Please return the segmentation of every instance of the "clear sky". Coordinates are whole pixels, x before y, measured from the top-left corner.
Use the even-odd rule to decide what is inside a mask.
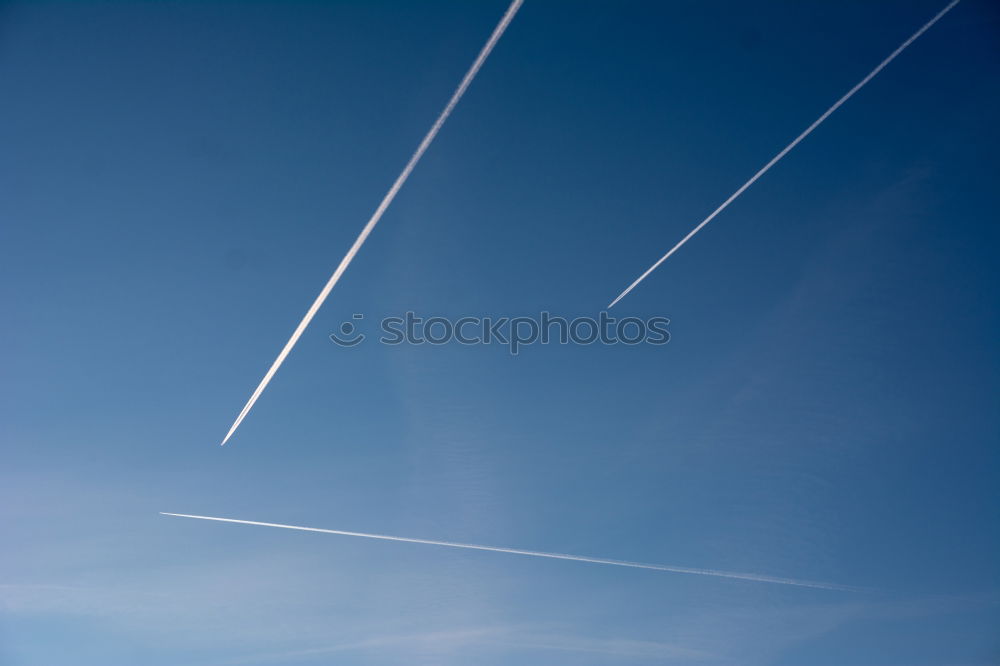
[[[965,0],[611,312],[619,316],[670,317],[671,342],[662,346],[529,346],[514,358],[503,346],[335,346],[327,336],[358,312],[366,325],[410,310],[425,316],[593,315],[945,3],[941,2],[560,2],[528,0],[439,137],[250,416],[224,449],[217,443],[446,100],[507,5],[501,2],[6,3],[0,7],[0,391],[0,663],[13,665],[432,664],[985,665],[1000,659],[1000,503],[997,206],[1000,100],[1000,11],[988,0]],[[167,518],[163,510],[800,578],[870,588],[860,594]]]

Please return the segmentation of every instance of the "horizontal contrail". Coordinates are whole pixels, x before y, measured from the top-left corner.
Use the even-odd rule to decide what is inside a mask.
[[[371,232],[393,200],[459,101],[519,9],[524,0],[513,0],[507,10],[448,102],[422,141],[336,269],[306,313],[227,433],[221,444],[225,445],[244,419],[328,296]]]
[[[600,558],[499,547],[441,541],[300,526],[196,515],[160,512],[162,515],[222,522],[314,532],[381,540],[422,544],[464,549],[496,552],[553,559],[566,560],[686,574],[702,575],[767,583],[833,590],[852,591],[861,591],[861,588],[821,582],[816,582],[757,574],[653,564],[638,563]]]
[[[612,307],[628,294],[652,272],[688,241],[780,160],[831,115],[835,111],[873,78],[913,42],[932,26],[960,1],[953,0],[880,63],[866,76],[828,109],[804,131],[776,155],[707,217],[702,221],[664,255],[632,283],[609,304],[608,308]]]

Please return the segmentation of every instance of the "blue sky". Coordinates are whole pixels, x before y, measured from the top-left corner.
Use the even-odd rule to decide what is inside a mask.
[[[503,3],[7,3],[0,8],[0,264],[3,309],[0,498],[0,664],[219,664],[988,664],[1000,657],[999,412],[996,156],[1000,150],[1000,12],[988,1],[965,0],[614,310],[617,316],[670,317],[667,346],[531,346],[514,358],[501,346],[336,346],[326,337],[357,312],[368,322],[410,311],[442,316],[595,315],[617,294],[944,3],[560,3],[529,0],[395,203],[230,445],[217,446],[232,419],[426,130],[506,7]],[[871,588],[867,593],[809,589],[165,518],[158,511],[195,513],[820,580]]]

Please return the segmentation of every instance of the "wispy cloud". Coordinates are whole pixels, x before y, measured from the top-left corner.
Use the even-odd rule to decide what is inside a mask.
[[[839,99],[808,127],[760,169],[717,208],[697,225],[672,248],[651,266],[614,299],[608,306],[609,309],[619,302],[657,268],[685,244],[786,155],[821,124],[842,105],[870,81],[901,53],[956,5],[961,0],[953,0],[898,47],[866,76]]]
[[[245,405],[220,444],[225,445],[245,418],[327,298],[395,197],[462,97],[522,4],[524,0],[513,0],[491,35],[446,105],[368,221],[291,336]]]
[[[735,579],[766,583],[842,591],[861,591],[860,588],[823,582],[810,581],[750,573],[735,572],[710,569],[630,562],[610,559],[491,546],[357,532],[271,523],[228,518],[161,512],[161,515],[194,519],[322,533],[389,541],[413,543],[463,549],[496,552],[518,555],[659,571]]]
[[[422,648],[437,651],[451,652],[469,645],[477,644],[501,634],[506,633],[507,629],[500,627],[480,627],[441,631],[430,631],[415,633],[381,635],[354,641],[349,641],[316,647],[253,655],[220,662],[218,666],[267,662],[292,659],[301,660],[343,652],[370,651],[406,646],[411,649]]]
[[[481,651],[485,649],[504,651],[552,651],[575,652],[611,656],[633,660],[682,660],[686,661],[711,659],[712,654],[666,642],[613,638],[603,638],[545,631],[530,627],[497,625],[442,631],[379,635],[367,639],[311,648],[252,655],[216,663],[221,666],[294,660],[306,660],[344,652],[365,652],[405,648],[408,652],[439,653],[453,653],[465,650]]]
[[[669,642],[620,638],[605,638],[567,634],[535,632],[525,632],[513,635],[504,643],[509,647],[524,650],[546,650],[595,654],[642,660],[682,660],[686,663],[693,660],[705,660],[714,658],[712,653],[683,646]]]

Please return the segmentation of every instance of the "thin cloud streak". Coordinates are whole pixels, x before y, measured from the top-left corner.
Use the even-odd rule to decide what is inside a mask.
[[[267,654],[255,654],[222,662],[212,662],[218,666],[265,662],[274,662],[323,656],[343,652],[384,650],[396,648],[411,655],[416,651],[454,652],[461,649],[560,651],[645,659],[698,661],[711,659],[715,656],[703,651],[663,642],[625,639],[608,639],[534,631],[529,627],[507,626],[487,626],[487,627],[405,634],[385,635],[372,638],[320,647]]]
[[[733,572],[708,569],[631,562],[601,558],[500,547],[366,533],[254,521],[186,514],[159,512],[163,515],[204,520],[304,531],[390,541],[422,544],[464,549],[496,552],[519,555],[608,565],[676,573],[699,575],[830,590],[851,591],[864,591],[860,588],[822,582],[818,582],[748,573]]]
[[[607,307],[610,309],[629,293],[649,275],[720,213],[830,116],[834,112],[872,79],[904,50],[954,7],[961,0],[953,0],[880,63],[866,76],[839,99],[805,130],[775,156],[708,216],[615,298]]]
[[[321,291],[251,396],[221,443],[225,445],[244,419],[286,358],[366,240],[412,172],[475,77],[522,4],[524,0],[513,0],[505,13],[443,110],[440,114],[359,235]]]

